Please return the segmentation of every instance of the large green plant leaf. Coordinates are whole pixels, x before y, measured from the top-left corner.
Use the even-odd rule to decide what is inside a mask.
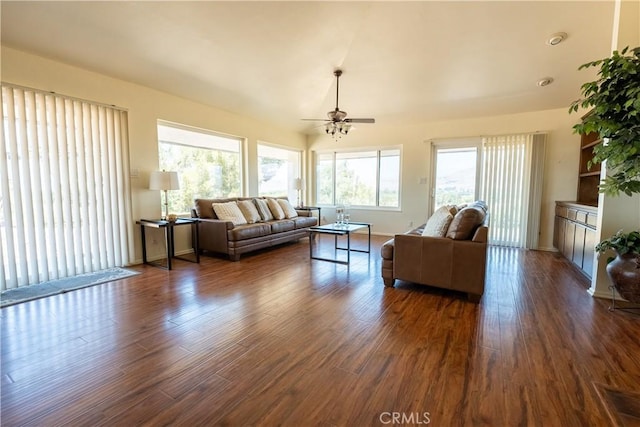
[[[590,113],[584,118],[583,122],[574,126],[574,132],[581,134],[597,132],[603,141],[594,147],[594,157],[591,163],[607,162],[607,168],[613,171],[600,185],[600,191],[611,195],[640,193],[640,46],[633,49],[625,48],[621,52],[615,51],[611,57],[583,64],[579,69],[599,67],[597,80],[583,84],[581,88],[582,97],[571,104],[569,112],[577,112],[580,108],[591,109]]]

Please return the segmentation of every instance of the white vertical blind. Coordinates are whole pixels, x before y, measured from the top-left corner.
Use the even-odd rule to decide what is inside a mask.
[[[542,144],[534,144],[534,134],[521,134],[489,137],[483,138],[483,177],[481,187],[481,198],[487,202],[491,213],[491,226],[489,230],[489,242],[496,245],[529,248],[537,246],[537,236],[539,232],[539,220],[541,200],[541,186],[544,152],[544,138],[535,137]]]
[[[40,91],[3,84],[1,110],[3,121],[0,143],[0,289],[3,290],[128,264],[133,254],[133,239],[130,184],[128,176],[128,127],[126,111],[111,107]]]
[[[539,242],[543,184],[544,166],[544,161],[546,153],[546,134],[534,134],[532,142],[531,159],[531,172],[529,196],[527,230],[525,247],[531,249],[537,249]]]

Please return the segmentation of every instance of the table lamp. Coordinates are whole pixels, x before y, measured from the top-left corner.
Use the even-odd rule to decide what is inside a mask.
[[[298,207],[302,207],[303,205],[301,201],[301,192],[303,188],[303,180],[300,178],[296,178],[294,181],[294,187],[297,191],[297,205]]]
[[[178,174],[174,171],[162,171],[153,171],[150,176],[149,189],[154,190],[160,190],[164,191],[165,203],[165,213],[162,219],[167,220],[169,212],[168,209],[168,199],[167,190],[178,190],[179,188]]]

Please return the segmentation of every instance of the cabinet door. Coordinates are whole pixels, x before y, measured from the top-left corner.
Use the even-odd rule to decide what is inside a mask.
[[[582,268],[586,275],[590,278],[592,277],[593,268],[594,264],[594,257],[596,241],[596,231],[590,228],[586,228],[585,236],[584,251],[583,267]]]
[[[572,260],[576,266],[577,266],[581,269],[583,268],[584,254],[585,241],[585,237],[586,227],[576,224],[575,227],[574,241],[573,258]]]
[[[553,240],[554,247],[558,249],[562,254],[564,251],[564,244],[565,224],[566,220],[559,216],[555,216],[554,233],[554,242]]]
[[[573,261],[573,252],[575,233],[575,223],[571,222],[572,221],[565,220],[564,235],[564,244],[562,252],[567,259]]]

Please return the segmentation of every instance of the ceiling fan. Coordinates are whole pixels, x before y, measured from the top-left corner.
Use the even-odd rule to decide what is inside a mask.
[[[347,118],[347,113],[339,109],[338,103],[339,97],[339,79],[342,74],[342,70],[337,69],[333,72],[336,77],[336,106],[334,110],[327,113],[328,119],[304,119],[302,120],[321,121],[325,121],[325,129],[326,133],[335,137],[347,134],[351,128],[351,123],[375,123],[375,119],[371,118]]]

